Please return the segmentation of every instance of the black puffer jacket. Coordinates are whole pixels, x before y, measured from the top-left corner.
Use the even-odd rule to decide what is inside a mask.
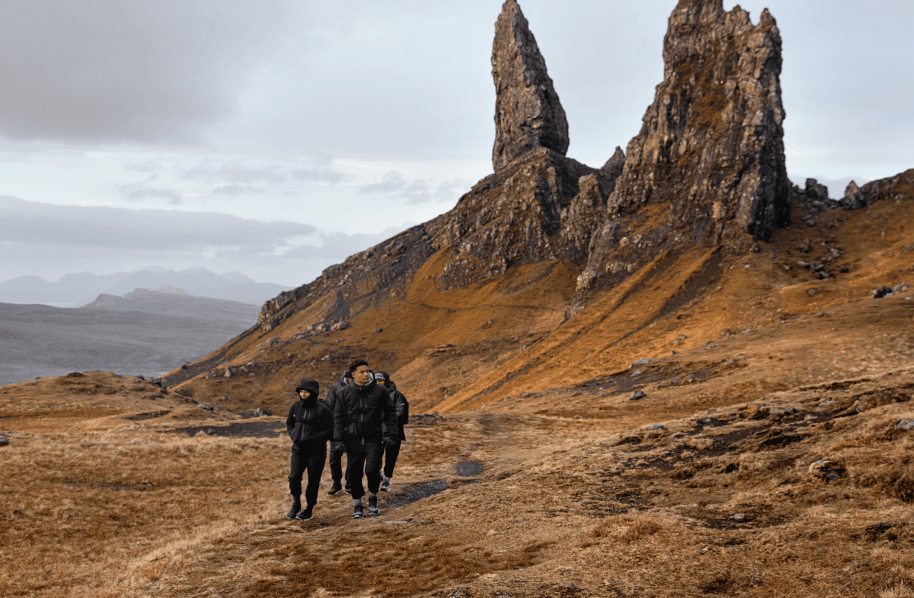
[[[324,401],[331,411],[335,411],[335,406],[341,391],[352,379],[350,371],[346,370],[342,375],[339,381],[333,384],[328,390],[326,397]]]
[[[395,410],[388,391],[372,379],[366,386],[358,386],[352,381],[342,389],[335,404],[333,441],[356,441],[366,443],[377,443],[385,440],[397,438],[398,428]]]
[[[309,390],[310,396],[306,399],[300,399],[291,406],[286,422],[288,434],[294,443],[299,444],[317,445],[325,443],[333,436],[333,413],[325,404],[317,399],[319,392],[319,385],[317,381],[310,379],[303,379],[296,388],[296,395],[301,390]]]
[[[376,375],[386,381],[386,387],[391,397],[391,400],[394,406],[398,424],[398,432],[397,437],[402,441],[406,440],[404,430],[404,426],[409,422],[409,405],[405,396],[398,390],[396,385],[387,372],[379,371]]]

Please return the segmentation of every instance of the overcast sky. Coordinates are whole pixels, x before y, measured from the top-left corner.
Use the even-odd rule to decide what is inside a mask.
[[[499,0],[413,0],[325,2],[304,1],[176,0],[5,0],[0,7],[0,187],[0,281],[29,273],[54,281],[67,272],[111,273],[158,265],[175,270],[199,265],[218,272],[239,271],[259,281],[297,286],[313,279],[322,269],[405,228],[445,212],[479,179],[490,173],[495,98],[489,59]],[[829,185],[832,197],[840,197],[850,178],[860,183],[914,168],[914,50],[910,35],[914,3],[898,1],[751,0],[741,3],[755,22],[766,6],[776,18],[783,40],[783,91],[788,174],[798,185],[811,176]],[[569,120],[571,143],[568,156],[598,167],[636,134],[662,74],[662,41],[675,0],[568,2],[520,0]]]

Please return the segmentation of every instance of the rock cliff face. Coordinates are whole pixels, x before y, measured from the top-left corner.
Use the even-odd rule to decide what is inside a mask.
[[[595,233],[585,274],[585,284],[619,266],[613,256],[625,236],[626,219],[651,203],[663,206],[663,223],[668,230],[652,230],[651,244],[688,241],[740,249],[746,246],[746,235],[765,242],[776,228],[790,223],[790,183],[786,175],[782,122],[784,118],[779,77],[781,66],[781,40],[774,18],[765,10],[754,27],[748,13],[737,7],[725,13],[721,0],[680,0],[671,17],[664,43],[665,80],[657,87],[654,103],[647,110],[640,133],[628,144],[624,167],[607,202],[607,217],[599,232]]]
[[[497,21],[492,57],[492,73],[496,88],[496,109],[495,118],[496,132],[492,161],[496,172],[523,155],[538,148],[546,148],[564,156],[569,146],[568,126],[565,114],[546,69],[546,65],[525,17],[515,0],[507,0]]]
[[[264,306],[259,322],[266,330],[298,306],[322,297],[336,318],[343,318],[367,302],[392,292],[433,255],[439,254],[443,266],[437,278],[438,288],[451,289],[505,273],[511,266],[565,258],[583,270],[577,286],[583,296],[598,280],[611,285],[662,251],[674,251],[688,243],[743,251],[789,221],[791,189],[784,162],[780,77],[780,37],[774,19],[765,11],[756,27],[739,7],[725,13],[721,0],[681,0],[670,18],[664,46],[665,75],[639,133],[624,152],[619,148],[601,168],[591,168],[564,156],[569,144],[567,120],[540,51],[516,0],[506,0],[497,21],[491,68],[496,91],[494,173],[477,183],[450,212],[402,234],[384,245],[398,244],[399,250],[375,248],[354,256],[310,285],[282,294]],[[385,272],[384,281],[372,272]]]

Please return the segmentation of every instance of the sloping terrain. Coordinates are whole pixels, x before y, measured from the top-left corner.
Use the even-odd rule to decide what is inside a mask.
[[[320,596],[341,595],[500,596],[903,595],[914,583],[910,506],[914,498],[914,412],[913,301],[895,296],[859,301],[788,319],[770,330],[742,331],[570,386],[517,395],[459,413],[413,416],[390,495],[381,494],[382,517],[352,521],[347,497],[321,495],[312,522],[286,521],[288,448],[281,417],[246,420],[144,381],[97,372],[6,386],[0,389],[0,429],[6,483],[0,491],[1,592],[9,596]]]
[[[665,42],[666,73],[641,133],[598,170],[564,157],[564,119],[542,57],[515,0],[506,0],[496,33],[492,64],[498,93],[519,93],[518,102],[501,102],[493,174],[476,184],[452,211],[327,269],[319,279],[267,301],[256,324],[211,353],[153,382],[90,371],[0,387],[0,454],[8,483],[0,486],[0,594],[12,596],[410,596],[464,598],[631,596],[914,596],[913,505],[914,501],[914,284],[910,223],[914,221],[914,170],[849,191],[839,204],[822,196],[813,180],[803,192],[783,178],[779,33],[767,11],[755,27],[741,8],[725,12],[721,0],[680,0]],[[301,376],[317,378],[325,390],[356,355],[393,374],[413,413],[390,493],[381,495],[381,517],[351,520],[351,500],[322,493],[311,522],[287,521],[289,442],[283,420]],[[278,416],[243,420],[240,411],[260,405]]]
[[[80,308],[58,308],[42,305],[0,304],[0,385],[39,377],[57,376],[74,371],[101,369],[130,374],[159,375],[206,354],[212,347],[232,338],[256,320],[257,308],[249,304],[199,297],[191,297],[139,289],[122,297],[101,294],[94,302]]]

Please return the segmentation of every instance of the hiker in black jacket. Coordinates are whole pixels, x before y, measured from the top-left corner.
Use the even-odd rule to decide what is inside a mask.
[[[350,485],[350,493],[354,501],[352,518],[361,518],[363,514],[361,499],[365,492],[362,482],[363,471],[367,477],[369,496],[368,516],[376,516],[380,513],[377,504],[377,494],[381,479],[380,470],[382,451],[382,442],[399,443],[396,414],[387,390],[376,383],[364,359],[356,359],[348,365],[353,378],[352,382],[342,389],[335,406],[333,441],[344,441],[348,460],[347,481]]]
[[[342,457],[345,452],[345,447],[343,442],[331,441],[329,453],[329,462],[332,484],[327,494],[335,495],[341,492],[343,488],[341,481],[343,477],[342,468]],[[331,386],[327,393],[325,400],[327,407],[333,412],[340,392],[352,379],[350,371],[346,370],[338,381]],[[347,480],[346,486],[347,493],[349,490]],[[350,460],[347,457],[347,469]]]
[[[378,384],[385,386],[389,393],[394,406],[398,425],[398,432],[397,437],[400,442],[385,445],[383,474],[379,490],[390,492],[390,483],[401,447],[401,442],[406,440],[404,427],[408,422],[409,415],[407,398],[398,390],[396,385],[387,372],[379,371],[374,374]]]
[[[317,501],[319,485],[327,453],[327,442],[333,435],[333,414],[323,402],[318,401],[319,385],[317,381],[312,379],[302,379],[296,388],[296,392],[299,398],[290,408],[286,423],[288,433],[293,442],[291,450],[291,470],[288,477],[290,492],[293,497],[293,504],[286,517],[304,521],[312,519],[313,508]],[[308,473],[308,480],[305,493],[307,505],[305,509],[301,509],[302,479],[306,469]]]

